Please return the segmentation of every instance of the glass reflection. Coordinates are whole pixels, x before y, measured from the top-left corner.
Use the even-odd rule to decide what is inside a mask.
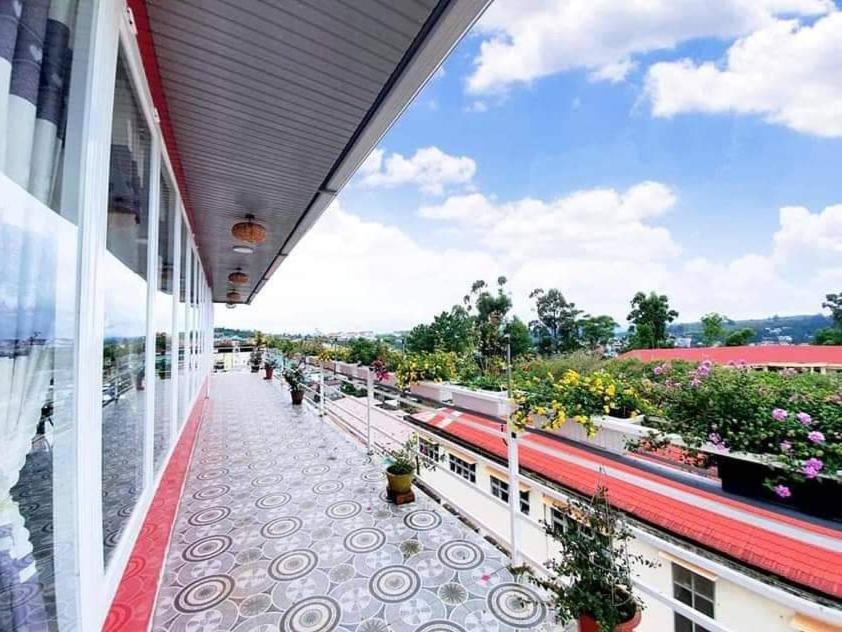
[[[157,271],[158,281],[158,288],[155,299],[155,408],[153,454],[155,473],[159,470],[163,458],[166,454],[171,439],[172,353],[173,281],[175,237],[175,214],[173,193],[165,178],[161,177],[160,188]]]
[[[182,217],[180,236],[181,246],[180,254],[179,301],[177,316],[179,346],[178,351],[178,425],[180,429],[186,417],[188,387],[186,378],[187,352],[187,322],[186,299],[188,290],[187,285],[189,279],[188,268],[190,264],[190,254],[187,243],[187,229]]]
[[[105,332],[103,350],[102,477],[104,554],[108,562],[142,489],[143,481],[146,370],[145,363],[147,280],[148,210],[150,135],[132,89],[128,73],[121,56],[117,65],[109,179],[109,194],[106,254],[104,258]]]

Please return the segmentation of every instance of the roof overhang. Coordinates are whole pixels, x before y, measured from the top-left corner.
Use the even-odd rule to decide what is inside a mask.
[[[236,3],[225,0],[129,0],[138,28],[138,40],[167,145],[215,301],[227,303],[228,274],[239,268],[249,276],[249,282],[238,288],[244,302],[250,302],[330,204],[363,161],[491,0],[364,0],[326,5],[314,2],[270,0]],[[234,253],[231,226],[250,213],[269,230],[267,240],[251,254]]]

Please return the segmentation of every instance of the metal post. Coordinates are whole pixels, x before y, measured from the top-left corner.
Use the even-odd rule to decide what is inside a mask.
[[[510,555],[512,562],[515,566],[519,564],[518,542],[520,499],[519,480],[518,474],[519,470],[518,439],[517,432],[509,427],[508,456],[509,490],[510,534]]]
[[[371,439],[371,417],[374,395],[374,391],[372,371],[369,369],[367,373],[367,390],[366,425],[367,449],[369,454],[372,454]]]
[[[324,418],[325,412],[325,390],[324,371],[324,367],[320,366],[319,375],[319,413],[320,417]]]
[[[509,500],[510,526],[510,555],[513,565],[519,565],[518,540],[520,501],[519,478],[519,471],[518,436],[509,419],[508,430],[509,435],[508,448]],[[508,397],[511,402],[513,395],[513,390],[511,360],[511,344],[510,335],[507,334],[507,385]]]

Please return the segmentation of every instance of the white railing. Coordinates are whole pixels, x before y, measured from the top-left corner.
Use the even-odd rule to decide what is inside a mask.
[[[518,464],[517,432],[501,432],[500,437],[509,446],[507,463],[501,463],[406,419],[403,412],[394,412],[375,406],[377,395],[421,411],[434,411],[438,409],[395,389],[374,384],[372,372],[368,371],[364,380],[357,377],[355,372],[344,366],[329,375],[339,386],[325,383],[325,370],[317,366],[318,386],[305,385],[305,399],[323,419],[328,419],[366,446],[368,453],[387,456],[390,450],[401,445],[414,434],[456,453],[470,452],[470,457],[487,467],[497,470],[506,469],[509,481],[509,503],[505,502],[468,480],[451,471],[445,462],[435,463],[435,477],[419,472],[419,480],[442,502],[469,522],[481,535],[489,537],[508,553],[513,565],[525,563],[537,573],[546,576],[545,562],[552,557],[553,545],[542,523],[520,511],[520,485],[524,484],[547,497],[566,504],[568,497],[547,483],[521,473]],[[635,587],[645,599],[664,606],[712,632],[736,632],[641,580],[635,579]],[[508,509],[509,521],[507,530],[498,528],[472,503],[467,503],[459,495],[469,493],[488,506]],[[340,391],[343,383],[366,391],[363,402]],[[416,447],[414,451],[420,462],[431,465],[433,461]],[[526,542],[543,542],[543,551],[522,546]],[[373,414],[388,422],[389,429],[381,422],[372,423]],[[282,368],[276,372],[278,379],[282,379]]]

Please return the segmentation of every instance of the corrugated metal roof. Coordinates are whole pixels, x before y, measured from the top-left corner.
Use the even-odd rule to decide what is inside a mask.
[[[250,282],[240,293],[248,301],[315,220],[474,20],[489,0],[252,0],[244,3],[231,0],[136,0],[132,8],[147,12],[137,21],[141,30],[148,28],[154,52],[141,48],[150,83],[158,82],[165,104],[157,104],[164,128],[171,126],[173,138],[167,138],[168,148],[183,168],[182,189],[190,209],[197,243],[217,301],[225,301],[229,273],[239,267],[250,276]],[[230,227],[249,213],[268,228],[268,240],[251,255],[234,253]]]

